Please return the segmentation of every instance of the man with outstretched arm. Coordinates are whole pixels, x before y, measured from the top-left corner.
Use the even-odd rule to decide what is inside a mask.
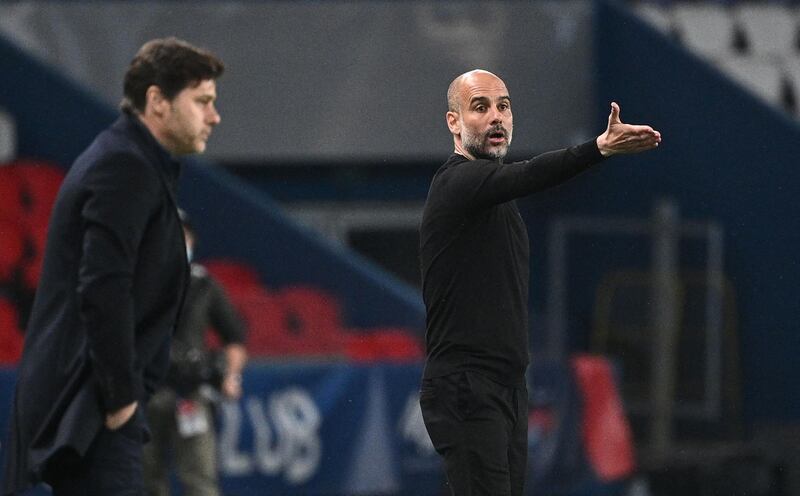
[[[529,240],[514,199],[556,186],[614,154],[641,152],[658,147],[662,135],[650,127],[621,123],[619,105],[612,103],[606,131],[595,139],[571,148],[546,153],[524,162],[506,164],[502,162],[512,141],[513,121],[511,98],[503,81],[488,71],[474,70],[457,77],[448,88],[446,121],[454,142],[454,153],[436,173],[431,184],[420,229],[420,253],[424,301],[427,310],[426,361],[420,397],[424,422],[435,448],[443,458],[452,495],[522,496],[527,468],[527,394],[525,375],[529,360],[528,327]]]

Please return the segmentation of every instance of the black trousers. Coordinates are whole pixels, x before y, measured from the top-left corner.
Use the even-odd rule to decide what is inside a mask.
[[[436,450],[443,458],[449,485],[454,496],[521,496],[524,492],[527,463],[527,430],[528,422],[526,389],[510,387],[493,381],[475,372],[466,371],[435,378],[423,380],[420,398],[420,403],[425,425]]]
[[[144,430],[139,410],[130,420],[117,430],[112,431],[104,427],[92,443],[85,457],[62,464],[55,460],[51,464],[53,468],[47,480],[52,487],[54,496],[143,496],[142,449],[144,438]]]

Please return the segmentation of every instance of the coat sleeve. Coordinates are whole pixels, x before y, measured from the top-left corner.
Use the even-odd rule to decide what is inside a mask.
[[[158,207],[162,187],[156,169],[132,154],[116,154],[95,165],[86,178],[86,197],[82,207],[83,238],[81,259],[79,265],[78,297],[80,304],[80,315],[88,336],[89,351],[95,377],[105,412],[112,412],[139,399],[142,392],[142,370],[136,370],[135,341],[135,316],[132,289],[138,249],[151,217]]]
[[[446,177],[440,179],[446,182],[441,186],[447,195],[447,202],[452,206],[458,206],[467,211],[477,211],[559,185],[603,159],[593,139],[581,145],[561,150],[545,153],[527,161],[508,164],[501,164],[485,160],[474,160],[450,169]]]

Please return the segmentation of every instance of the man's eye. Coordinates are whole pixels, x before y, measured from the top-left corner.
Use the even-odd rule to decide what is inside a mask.
[[[485,106],[481,105],[477,106],[475,108],[476,111],[481,112],[485,111]]]

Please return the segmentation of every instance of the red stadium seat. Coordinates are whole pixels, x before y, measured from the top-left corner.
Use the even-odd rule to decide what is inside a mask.
[[[50,162],[30,160],[17,160],[12,165],[21,184],[25,202],[26,216],[30,224],[47,224],[54,203],[65,174],[62,168]]]
[[[335,296],[321,289],[308,286],[289,286],[281,289],[280,296],[283,303],[289,310],[297,313],[298,317],[302,318],[305,324],[318,328],[327,329],[341,329],[341,307]]]
[[[17,224],[21,230],[23,238],[23,255],[15,260],[22,270],[22,282],[28,289],[35,289],[40,275],[48,220],[59,188],[64,176],[64,171],[56,165],[46,161],[19,160],[0,168],[0,218]],[[0,240],[0,259],[0,278],[7,277],[8,261],[17,257],[16,246],[17,241]],[[26,251],[24,246],[29,246],[32,250]]]
[[[321,289],[307,286],[290,286],[282,289],[278,295],[286,313],[288,333],[298,337],[298,341],[305,342],[318,353],[327,354],[340,354],[344,352],[345,338],[342,329],[341,306],[335,296]]]
[[[16,308],[11,302],[4,298],[0,297],[0,364],[14,364],[18,363],[21,357],[23,344],[23,336],[18,326],[18,316]]]
[[[577,355],[570,361],[583,399],[583,416],[582,435],[587,454],[597,476],[604,482],[619,480],[632,475],[635,469],[633,438],[614,379],[611,364],[602,357],[586,355]]]
[[[403,363],[420,361],[424,356],[420,341],[414,336],[411,330],[400,328],[375,328],[347,334],[346,349],[346,355],[349,359],[359,362],[386,362]]]
[[[239,294],[248,292],[252,290],[261,288],[262,285],[258,271],[246,263],[227,259],[209,259],[202,261],[202,264],[217,281],[222,285],[232,298]]]
[[[47,223],[43,224],[28,225],[26,238],[32,248],[32,252],[25,258],[22,268],[22,282],[27,289],[36,290],[42,269],[43,262],[47,237]]]
[[[25,253],[25,239],[24,232],[17,223],[10,220],[0,219],[0,282],[6,282],[12,279],[16,270],[20,267]]]
[[[23,218],[25,214],[24,205],[22,199],[22,185],[18,178],[15,167],[8,165],[0,166],[0,219],[10,220],[16,222],[20,222]]]
[[[237,293],[232,298],[234,304],[247,325],[247,352],[253,356],[271,356],[284,354],[289,350],[284,338],[286,333],[284,328],[285,324],[284,311],[276,297],[262,288],[254,288],[250,290]]]
[[[299,310],[287,303],[292,297],[287,298],[285,293],[271,293],[263,287],[259,287],[240,292],[232,296],[232,300],[248,325],[247,347],[250,354],[254,356],[271,357],[309,357],[320,358],[339,357],[343,354],[344,340],[332,334],[327,325],[321,327],[311,324],[316,317],[307,318],[303,314],[304,310]],[[288,294],[294,294],[291,290]]]
[[[247,349],[250,354],[257,357],[327,357],[338,354],[338,350],[331,348],[327,340],[320,340],[305,329],[289,328],[292,321],[291,313],[284,305],[280,296],[272,294],[261,288],[240,294],[234,301],[248,325]]]

